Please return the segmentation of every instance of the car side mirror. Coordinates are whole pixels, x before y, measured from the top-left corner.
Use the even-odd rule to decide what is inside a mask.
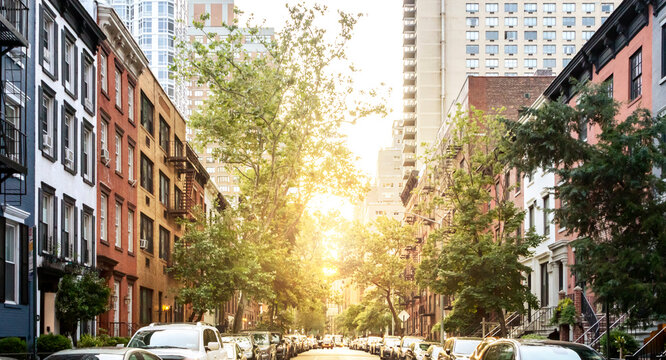
[[[207,351],[215,351],[220,349],[220,343],[218,342],[208,342],[208,343],[206,347]]]

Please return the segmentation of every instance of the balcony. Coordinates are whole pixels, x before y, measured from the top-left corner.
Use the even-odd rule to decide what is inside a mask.
[[[415,46],[416,44],[416,34],[414,33],[406,33],[404,34],[403,35],[403,46]]]
[[[416,124],[416,114],[412,113],[405,113],[403,116],[403,126],[415,126]]]
[[[414,59],[407,59],[403,60],[403,71],[406,72],[415,72],[416,70],[416,60]]]
[[[403,86],[415,86],[416,84],[416,73],[412,72],[406,72],[404,73],[403,74]]]
[[[402,150],[403,154],[415,154],[416,148],[416,141],[414,140],[404,140],[403,143],[403,148]]]
[[[416,16],[416,5],[414,4],[403,4],[403,19],[414,19]]]
[[[403,166],[415,166],[416,156],[415,154],[411,153],[403,153]]]
[[[27,173],[26,160],[27,149],[26,144],[26,135],[12,123],[15,119],[6,118],[0,121],[0,183],[15,174],[23,174]]]
[[[416,28],[416,20],[413,18],[405,18],[403,21],[403,32],[407,33],[408,32],[415,32]]]
[[[4,55],[10,50],[17,47],[28,47],[28,42],[25,35],[27,33],[28,8],[22,0],[0,0],[0,55]]]
[[[407,60],[410,59],[415,59],[416,53],[416,46],[410,45],[406,46],[403,46],[403,59]]]
[[[416,128],[412,126],[405,126],[403,129],[403,140],[415,140],[416,130]]]
[[[403,167],[403,180],[408,180],[411,175],[412,172],[415,171],[415,167],[411,166],[409,167]]]
[[[181,217],[187,215],[191,209],[191,201],[190,197],[185,195],[183,192],[177,191],[172,197],[171,196],[167,205],[167,215],[174,217]]]
[[[412,113],[416,111],[417,101],[414,99],[403,99],[403,113]]]

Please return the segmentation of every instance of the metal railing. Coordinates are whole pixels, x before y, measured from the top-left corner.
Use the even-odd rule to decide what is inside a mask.
[[[555,307],[546,307],[538,309],[530,316],[533,320],[522,326],[519,326],[512,328],[509,334],[508,338],[518,338],[527,333],[537,333],[546,331],[550,331],[554,326],[549,324],[554,312]]]
[[[508,329],[510,324],[519,318],[522,315],[518,312],[515,312],[511,314],[506,318],[505,323],[508,331]],[[493,337],[498,335],[501,331],[501,326],[497,325],[485,336],[488,337]]]
[[[117,337],[130,337],[140,328],[139,324],[130,322],[99,321],[98,322],[98,329],[105,331],[107,335]]]
[[[27,37],[27,31],[28,9],[27,5],[21,0],[0,0],[0,14],[6,21],[8,23],[14,27],[17,32],[25,38]],[[9,40],[5,34],[2,35],[0,40]]]
[[[602,332],[589,344],[588,345],[593,348],[598,349],[600,342],[604,335],[608,332],[609,328],[608,324],[606,324],[606,329]],[[627,313],[623,314],[618,318],[610,325],[610,329],[611,331],[615,328],[621,325],[626,321],[627,317]]]
[[[16,167],[20,168],[20,172],[25,173],[27,148],[26,141],[26,136],[22,131],[9,121],[5,120],[6,121],[0,121],[0,158],[5,162],[10,162],[14,163]]]
[[[666,326],[664,326],[646,343],[633,354],[628,356],[624,359],[631,360],[654,360],[664,356],[665,353],[664,348],[664,344],[666,341]]]

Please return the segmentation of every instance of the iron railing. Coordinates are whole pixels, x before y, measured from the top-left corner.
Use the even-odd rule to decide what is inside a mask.
[[[600,342],[604,335],[608,332],[609,328],[612,330],[617,327],[618,327],[623,324],[626,320],[628,317],[626,312],[625,314],[623,314],[618,318],[609,326],[606,323],[606,329],[602,332],[589,344],[588,343],[589,346],[598,350]]]
[[[17,46],[27,46],[27,31],[28,9],[27,5],[21,0],[0,0],[0,44],[4,49],[6,45],[10,47]]]
[[[545,307],[536,310],[530,317],[532,320],[523,326],[519,326],[512,328],[509,334],[508,338],[518,338],[525,334],[535,333],[537,334],[542,333],[546,331],[551,331],[555,326],[551,325],[550,322],[553,315],[555,307]]]
[[[666,327],[662,327],[651,339],[640,348],[634,354],[626,356],[626,360],[655,360],[664,355],[664,344],[666,341]]]

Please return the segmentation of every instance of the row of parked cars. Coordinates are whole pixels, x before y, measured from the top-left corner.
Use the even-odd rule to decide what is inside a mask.
[[[365,351],[379,356],[381,360],[604,360],[602,356],[590,347],[581,344],[549,340],[524,340],[491,338],[453,337],[447,338],[443,345],[441,343],[428,341],[421,337],[411,336],[400,337],[396,336],[370,336],[353,340],[350,344],[350,348]]]
[[[294,335],[283,336],[280,332],[260,331],[246,331],[236,334],[221,334],[216,327],[199,322],[195,323],[160,324],[154,323],[140,329],[133,335],[126,348],[87,348],[61,351],[49,356],[47,360],[85,360],[92,359],[117,360],[180,360],[184,359],[199,360],[288,360],[311,348],[311,341],[304,336]]]

